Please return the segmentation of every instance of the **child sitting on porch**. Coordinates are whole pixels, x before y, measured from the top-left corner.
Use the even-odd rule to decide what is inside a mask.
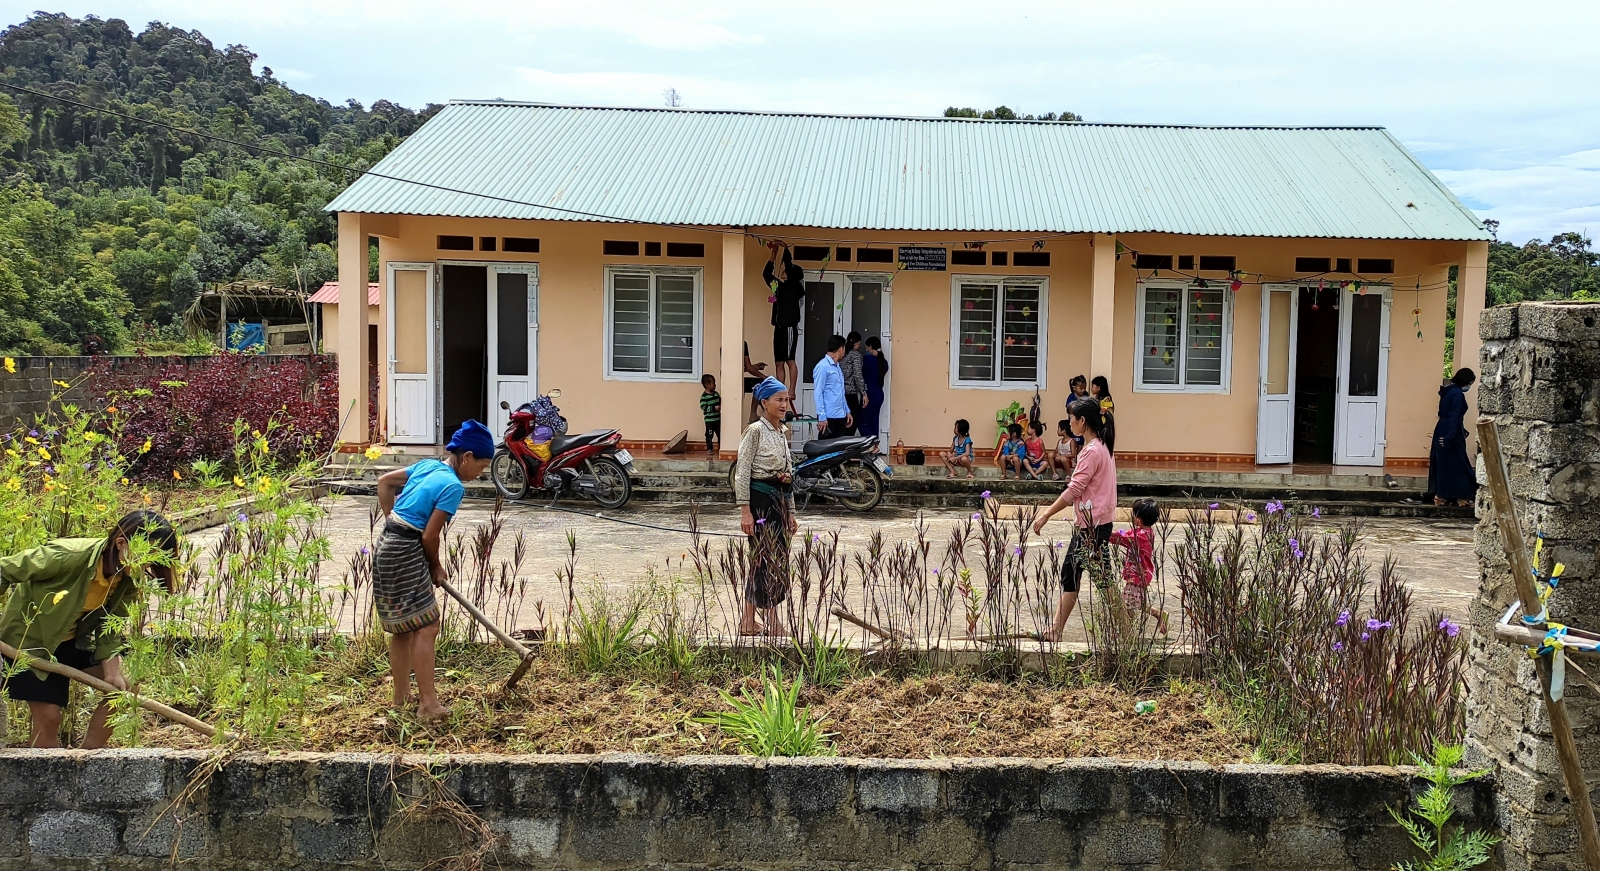
[[[947,470],[947,477],[953,479],[957,477],[956,471],[958,467],[966,468],[968,479],[975,478],[973,462],[973,444],[970,435],[970,425],[966,419],[957,419],[954,425],[954,434],[950,451],[941,452],[940,458]]]
[[[1030,437],[1025,440],[1025,454],[1022,459],[1024,467],[1031,478],[1039,481],[1044,471],[1049,467],[1043,440],[1044,428],[1042,422],[1035,421],[1030,424]]]
[[[1128,551],[1123,567],[1123,585],[1121,597],[1130,617],[1148,614],[1157,619],[1159,633],[1168,635],[1168,617],[1165,612],[1149,603],[1148,593],[1154,574],[1154,539],[1152,527],[1160,520],[1161,511],[1154,500],[1146,498],[1136,501],[1132,507],[1132,522],[1129,530],[1112,532],[1110,540]]]
[[[1026,447],[1022,435],[1023,430],[1020,424],[1013,423],[1008,425],[1002,437],[1002,441],[996,452],[996,466],[1001,470],[1001,478],[1005,479],[1009,472],[1016,471],[1019,481],[1025,472],[1024,462]]]
[[[1057,443],[1049,459],[1049,465],[1053,478],[1057,478],[1057,469],[1060,472],[1059,480],[1069,480],[1076,465],[1076,455],[1082,444],[1082,438],[1071,434],[1068,420],[1058,420]]]

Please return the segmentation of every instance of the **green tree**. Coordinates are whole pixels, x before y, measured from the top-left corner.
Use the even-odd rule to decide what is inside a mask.
[[[945,109],[943,113],[944,117],[979,118],[989,120],[1012,120],[1076,122],[1085,120],[1075,112],[1050,112],[1038,115],[1020,114],[1006,106],[1000,105],[993,109],[980,111],[970,107],[960,108],[952,106]]]

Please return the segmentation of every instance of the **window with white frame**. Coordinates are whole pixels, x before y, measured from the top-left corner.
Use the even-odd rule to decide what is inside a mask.
[[[952,302],[952,384],[956,386],[993,387],[1043,384],[1044,374],[1040,364],[1045,352],[1045,309],[1048,296],[1046,280],[1022,280],[982,276],[957,276],[953,279]]]
[[[1223,392],[1228,389],[1231,336],[1231,311],[1232,293],[1227,282],[1143,282],[1138,287],[1137,310],[1138,337],[1135,388],[1140,390],[1174,392]]]
[[[606,376],[620,379],[698,381],[697,351],[701,329],[701,274],[699,269],[616,268],[607,270],[606,323]]]

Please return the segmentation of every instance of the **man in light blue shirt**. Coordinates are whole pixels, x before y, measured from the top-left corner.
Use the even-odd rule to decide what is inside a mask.
[[[825,356],[818,361],[813,371],[814,392],[818,419],[826,422],[818,438],[835,438],[853,434],[854,421],[845,399],[843,373],[838,361],[846,354],[846,342],[843,336],[833,335],[829,339]]]

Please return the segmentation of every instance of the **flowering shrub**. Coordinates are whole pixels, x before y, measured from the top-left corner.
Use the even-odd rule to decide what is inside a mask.
[[[1393,559],[1386,559],[1374,575],[1366,560],[1359,525],[1349,525],[1334,533],[1315,530],[1279,502],[1268,502],[1255,535],[1238,522],[1222,523],[1213,511],[1196,512],[1186,524],[1174,558],[1190,626],[1208,671],[1219,679],[1261,731],[1263,742],[1300,761],[1352,764],[1398,764],[1440,743],[1457,744],[1463,734],[1465,645],[1459,626],[1437,612],[1413,621],[1411,594],[1397,576]]]
[[[0,434],[0,547],[0,553],[10,554],[60,536],[104,536],[120,514],[120,490],[125,486],[128,463],[116,448],[120,425],[115,416],[92,412],[73,405],[61,405],[50,415]],[[58,381],[56,387],[65,391],[72,386]]]
[[[331,357],[264,357],[238,354],[222,354],[204,358],[173,358],[153,371],[126,372],[111,368],[91,372],[91,394],[122,421],[115,435],[123,454],[136,458],[128,475],[136,479],[170,478],[175,471],[187,475],[196,460],[232,462],[236,443],[234,421],[243,421],[249,431],[266,431],[275,420],[278,429],[268,449],[268,460],[279,465],[292,465],[305,456],[325,454],[332,446],[339,429],[337,371]]]

